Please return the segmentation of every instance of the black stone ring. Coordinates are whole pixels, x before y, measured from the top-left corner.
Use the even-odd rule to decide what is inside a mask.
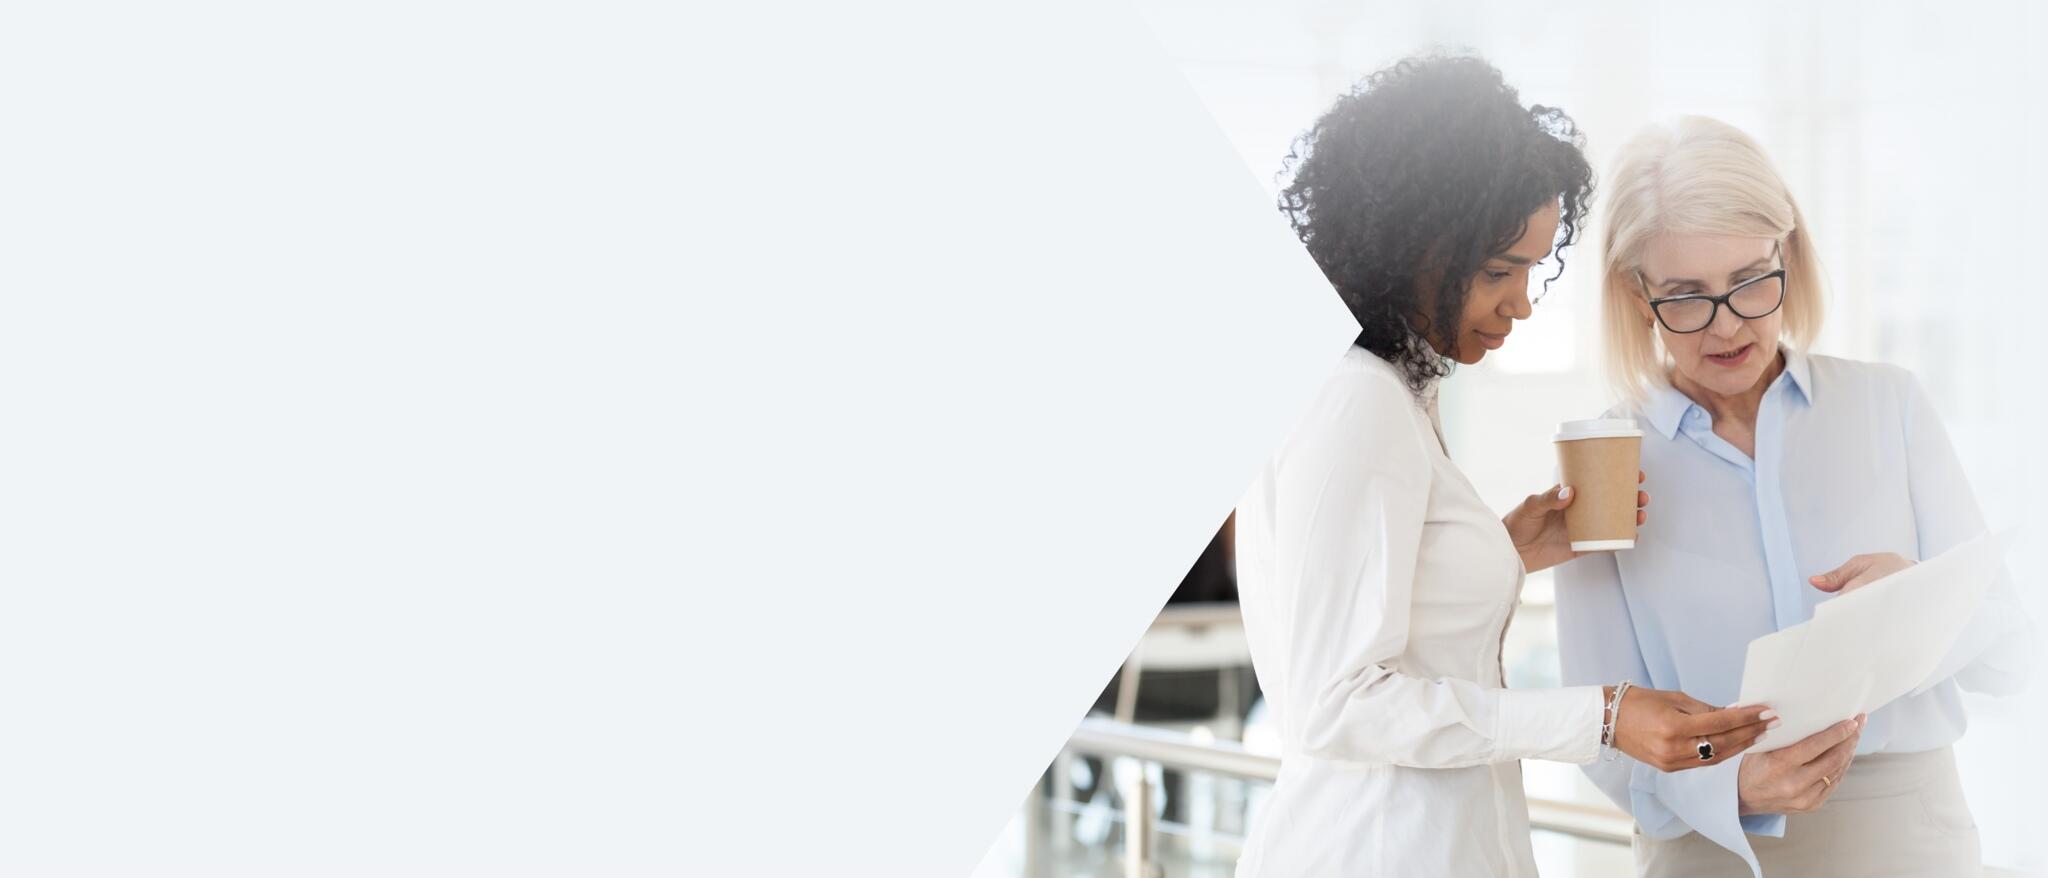
[[[1714,757],[1714,748],[1711,742],[1703,738],[1698,741],[1696,748],[1699,760],[1704,761],[1711,761]]]

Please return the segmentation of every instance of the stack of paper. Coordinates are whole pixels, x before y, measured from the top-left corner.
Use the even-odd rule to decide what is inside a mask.
[[[1986,534],[1909,568],[1817,605],[1811,620],[1751,641],[1747,651],[1739,705],[1769,704],[1783,722],[1760,738],[1751,752],[1763,753],[1790,745],[1833,724],[1880,707],[1919,688],[1942,663],[1977,610],[1988,587],[2001,570],[2010,534]]]

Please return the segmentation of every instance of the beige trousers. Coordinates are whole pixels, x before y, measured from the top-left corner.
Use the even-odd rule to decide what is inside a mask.
[[[1789,815],[1783,838],[1748,836],[1766,878],[1814,876],[1982,876],[1979,837],[1961,788],[1951,748],[1918,753],[1859,755],[1829,801],[1817,812]],[[1637,832],[1633,841],[1638,873],[1649,878],[1708,876],[1747,878],[1752,874],[1742,858],[1695,832],[1670,840],[1649,839]]]

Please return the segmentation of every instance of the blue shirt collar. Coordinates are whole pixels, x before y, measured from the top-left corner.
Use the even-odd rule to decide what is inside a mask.
[[[1671,385],[1667,380],[1652,389],[1643,407],[1643,413],[1654,429],[1666,439],[1674,438],[1686,413],[1697,405],[1691,399]],[[1813,390],[1809,357],[1803,352],[1787,346],[1780,348],[1787,362],[1783,375],[1797,391],[1799,396],[1810,406],[1813,401]]]
[[[1809,358],[1804,352],[1790,347],[1782,347],[1786,362],[1786,366],[1784,374],[1790,376],[1790,381],[1808,405],[1813,403],[1813,391]]]

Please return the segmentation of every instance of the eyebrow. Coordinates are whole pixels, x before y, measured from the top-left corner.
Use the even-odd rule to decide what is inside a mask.
[[[1533,260],[1512,254],[1508,254],[1504,253],[1490,258],[1494,261],[1506,262],[1512,265],[1521,266],[1533,265],[1537,260]]]
[[[1772,257],[1761,257],[1746,265],[1736,269],[1729,274],[1729,279],[1733,280],[1746,272],[1768,267]],[[1660,287],[1684,284],[1704,284],[1701,280],[1686,278],[1671,278],[1654,285]]]

